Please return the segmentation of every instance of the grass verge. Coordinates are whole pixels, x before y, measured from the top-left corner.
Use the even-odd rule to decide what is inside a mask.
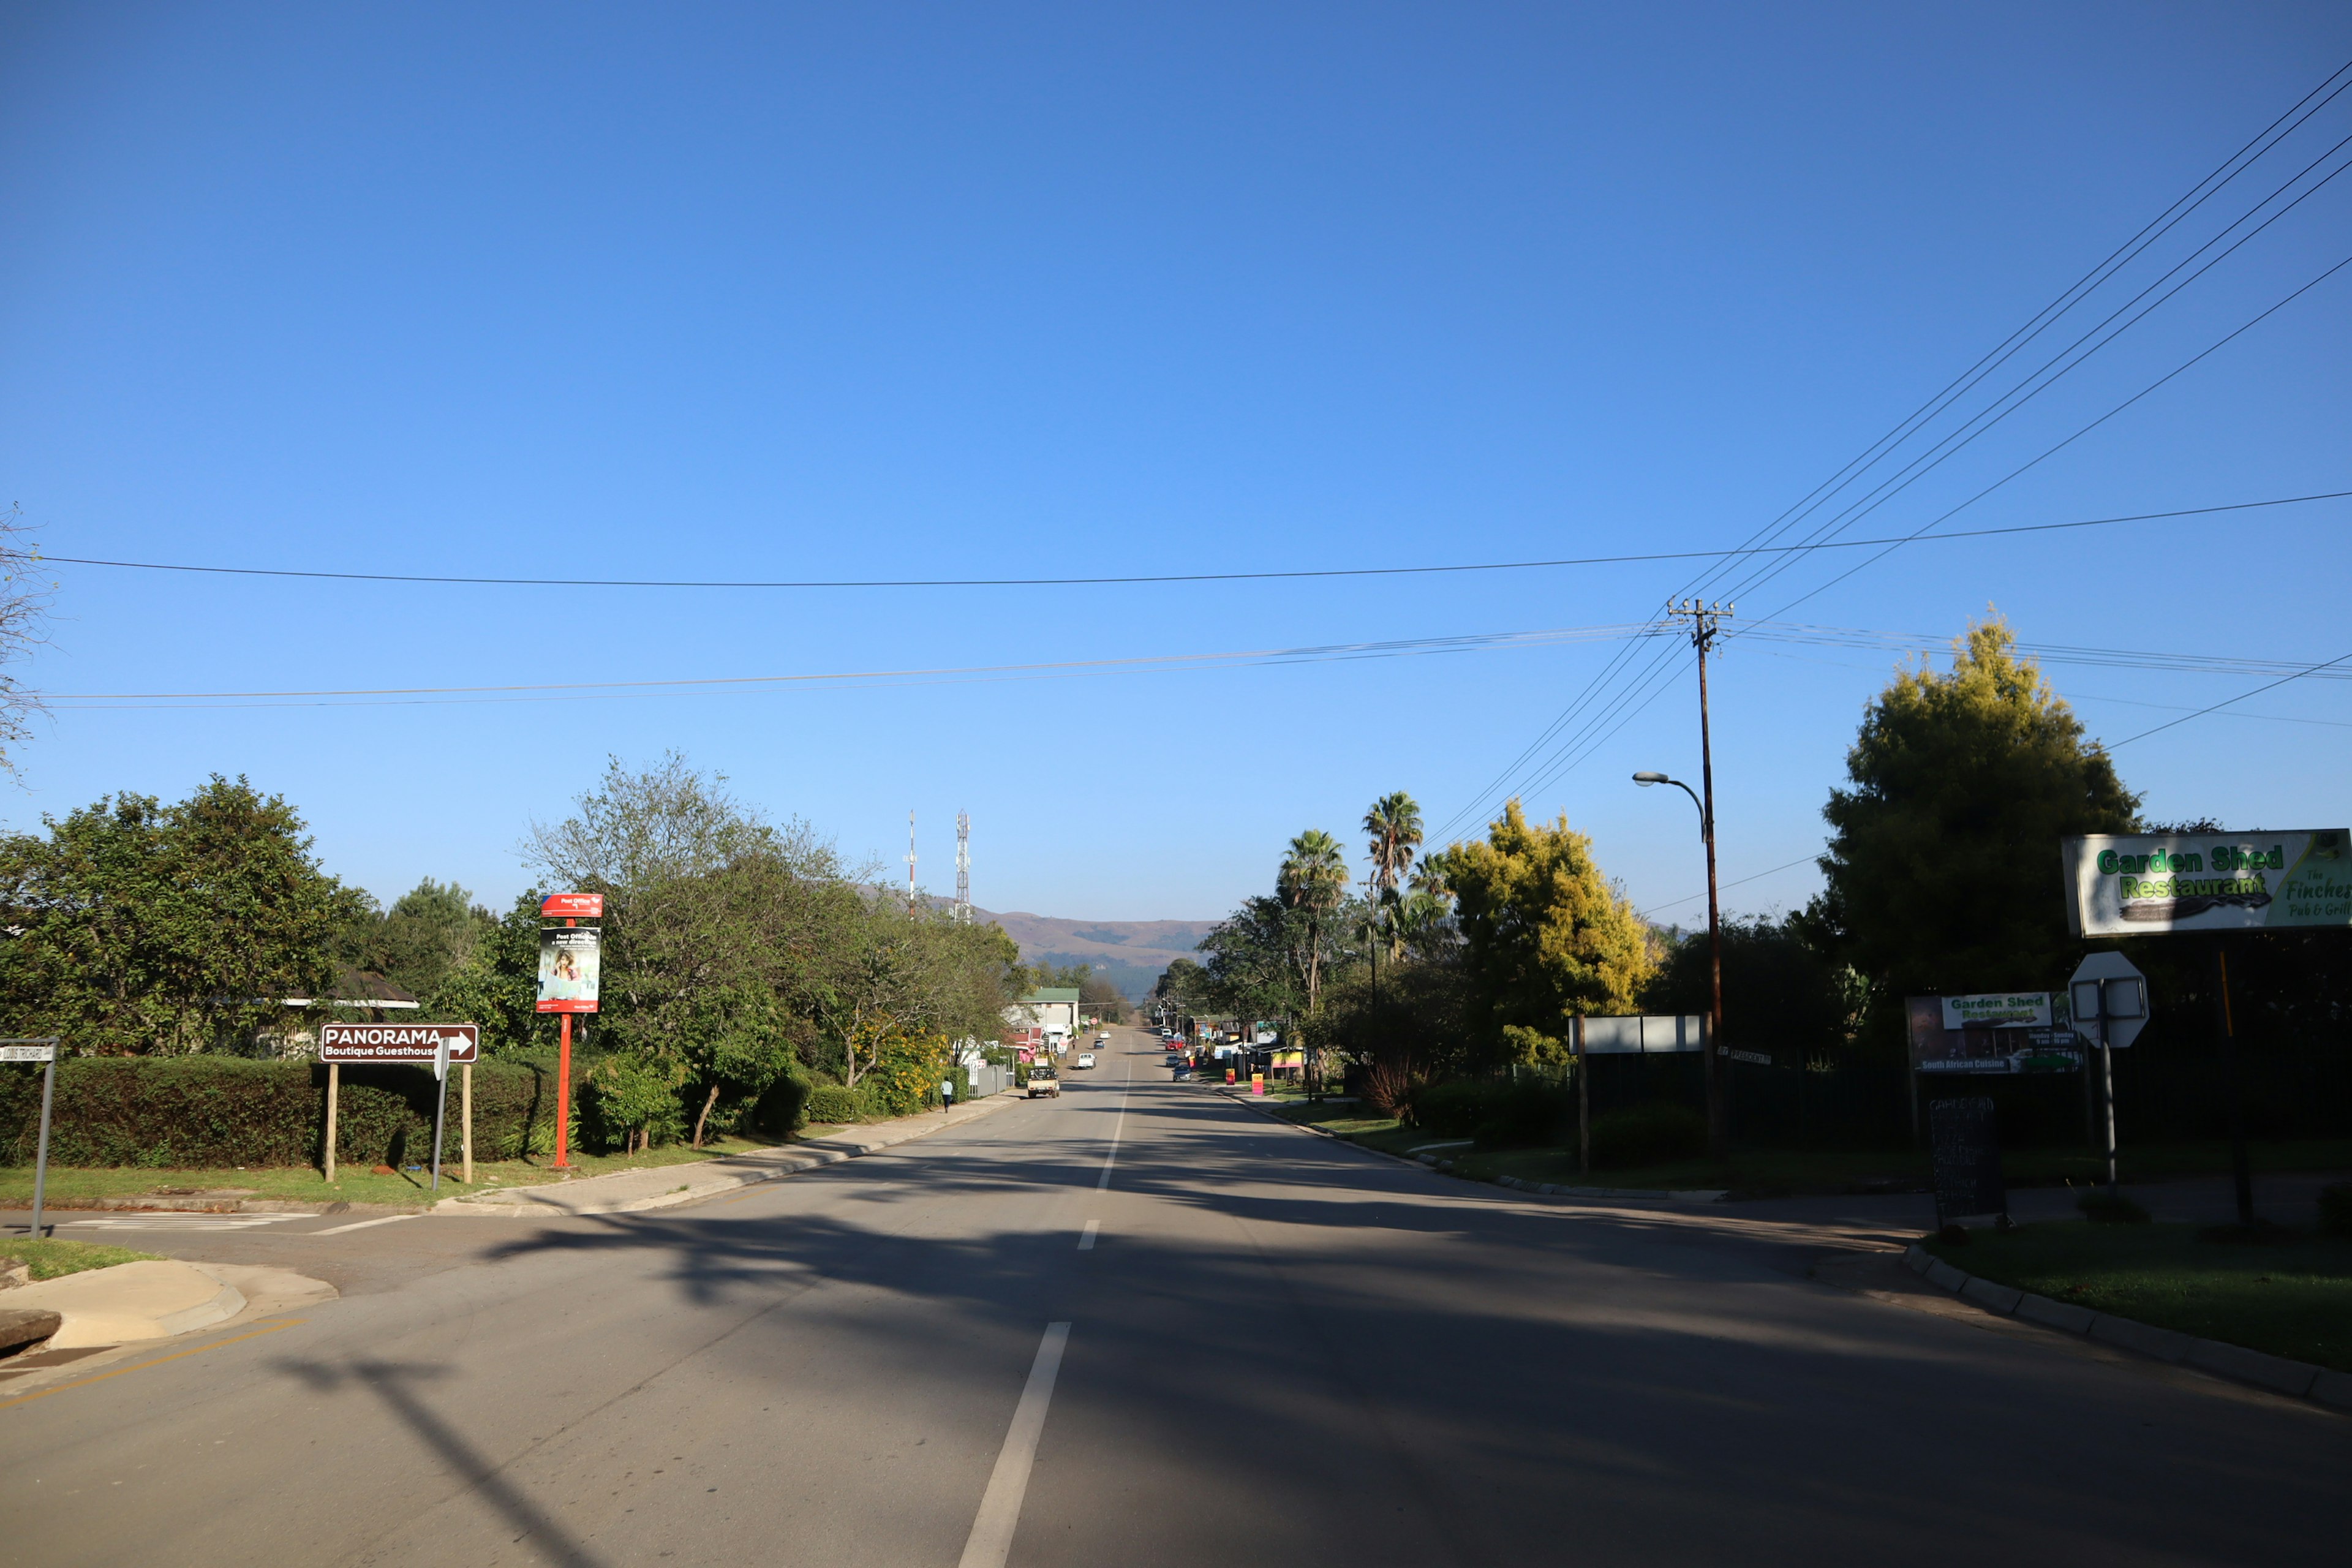
[[[1580,1173],[1574,1147],[1549,1146],[1493,1151],[1465,1146],[1444,1152],[1454,1160],[1453,1174],[1488,1182],[1505,1174],[1528,1183],[1639,1190],[1727,1190],[1734,1200],[1782,1196],[1928,1191],[1930,1170],[1923,1150],[1734,1150],[1722,1160],[1703,1158]],[[1380,1117],[1362,1105],[1297,1101],[1267,1105],[1281,1119],[1310,1123],[1356,1142],[1396,1154],[1447,1139]],[[2124,1181],[2141,1182],[2222,1174],[2230,1169],[2230,1145],[2217,1142],[2142,1145],[2121,1161]],[[2095,1152],[2059,1149],[2004,1151],[2004,1177],[2011,1186],[2094,1185],[2105,1181],[2104,1157]],[[2256,1173],[2352,1170],[2352,1140],[2256,1143],[2250,1152]]]
[[[0,1241],[0,1256],[27,1264],[33,1281],[51,1279],[75,1273],[137,1261],[154,1260],[160,1256],[117,1247],[68,1240],[20,1238]],[[0,1295],[0,1305],[5,1305],[6,1298]]]
[[[2021,1226],[2011,1232],[1975,1231],[1965,1246],[1929,1241],[1927,1247],[1958,1268],[2013,1288],[2121,1317],[2341,1371],[2352,1371],[2352,1242],[2287,1232],[2281,1240],[2254,1243],[2202,1240],[2198,1227],[2174,1225],[2106,1226],[2066,1222]]]

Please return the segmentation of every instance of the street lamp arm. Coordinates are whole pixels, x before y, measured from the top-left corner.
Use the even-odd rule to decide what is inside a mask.
[[[1687,784],[1661,773],[1638,773],[1633,775],[1634,782],[1645,787],[1656,784],[1667,784],[1682,789],[1692,800],[1700,818],[1700,827],[1703,842],[1706,836],[1706,816],[1704,804]]]

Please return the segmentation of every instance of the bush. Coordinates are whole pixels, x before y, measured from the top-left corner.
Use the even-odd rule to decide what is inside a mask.
[[[2077,1207],[2090,1222],[2096,1224],[2147,1224],[2150,1218],[2148,1212],[2135,1201],[2120,1193],[2112,1193],[2104,1188],[2095,1188],[2084,1193],[2077,1201]]]
[[[1591,1126],[1591,1159],[1594,1168],[1622,1168],[1701,1157],[1706,1152],[1707,1132],[1704,1116],[1685,1106],[1656,1100],[1652,1103],[1613,1110],[1593,1118]]]
[[[1571,1130],[1575,1106],[1572,1091],[1550,1084],[1523,1080],[1451,1081],[1422,1091],[1413,1102],[1414,1121],[1422,1130],[1444,1137],[1473,1137],[1484,1148],[1503,1148],[1541,1144],[1559,1138]]]
[[[583,1144],[599,1151],[624,1150],[642,1138],[645,1148],[675,1142],[685,1132],[685,1113],[669,1076],[635,1058],[616,1054],[598,1060],[584,1075],[582,1137]]]
[[[327,1069],[319,1064],[195,1057],[72,1058],[58,1063],[50,1157],[60,1166],[157,1168],[299,1167],[321,1161]],[[429,1071],[409,1067],[345,1066],[340,1082],[337,1156],[346,1165],[415,1163],[430,1153],[436,1085]],[[477,1155],[502,1159],[551,1148],[554,1075],[530,1065],[485,1061],[473,1071]],[[0,1068],[0,1163],[29,1165],[37,1150],[40,1069]],[[459,1119],[459,1086],[449,1085],[448,1135],[454,1147]]]
[[[824,1123],[846,1123],[864,1120],[864,1109],[856,1091],[835,1084],[822,1084],[811,1089],[806,1099],[806,1119],[810,1121]]]
[[[2319,1228],[2323,1234],[2352,1240],[2352,1183],[2337,1183],[2323,1188],[2318,1195]]]

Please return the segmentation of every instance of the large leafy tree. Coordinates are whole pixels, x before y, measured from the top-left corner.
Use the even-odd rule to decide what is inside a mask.
[[[2017,658],[2011,628],[1996,617],[1958,639],[1948,674],[1923,666],[1900,672],[1871,705],[1848,758],[1848,785],[1832,790],[1823,814],[1833,832],[1820,865],[1828,885],[1803,917],[1807,930],[1872,984],[1868,1035],[1885,1045],[1898,1038],[1901,997],[1917,992],[2053,988],[2063,983],[2077,947],[2066,932],[2058,851],[2063,836],[2133,831],[2139,799],[2125,788],[2113,764],[2031,662]]]
[[[1454,845],[1444,853],[1444,878],[1454,897],[1474,1044],[1494,1060],[1551,1061],[1564,1058],[1567,1021],[1572,1014],[1609,1015],[1633,1012],[1655,964],[1645,925],[1594,860],[1587,836],[1572,831],[1563,816],[1551,826],[1529,823],[1514,799],[1483,840]]]
[[[341,955],[356,968],[381,973],[419,997],[428,996],[455,971],[464,966],[496,918],[474,904],[466,889],[453,882],[445,885],[426,877],[386,910],[369,910],[344,932]]]
[[[0,950],[0,1028],[16,1035],[58,1035],[72,1052],[141,1053],[246,1047],[262,1032],[288,1026],[287,999],[331,997],[337,979],[336,937],[363,910],[364,896],[320,870],[299,814],[281,798],[216,775],[186,800],[167,805],[152,796],[125,794],[44,823],[48,832],[0,837],[0,898],[7,935]]]

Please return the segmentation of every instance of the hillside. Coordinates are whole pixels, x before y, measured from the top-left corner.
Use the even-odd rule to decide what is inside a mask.
[[[974,908],[975,918],[997,923],[1020,944],[1023,961],[1059,965],[1084,964],[1101,967],[1124,995],[1138,1000],[1146,994],[1171,961],[1178,957],[1197,957],[1194,945],[1213,929],[1213,921],[1081,921],[1022,912],[996,913]]]

